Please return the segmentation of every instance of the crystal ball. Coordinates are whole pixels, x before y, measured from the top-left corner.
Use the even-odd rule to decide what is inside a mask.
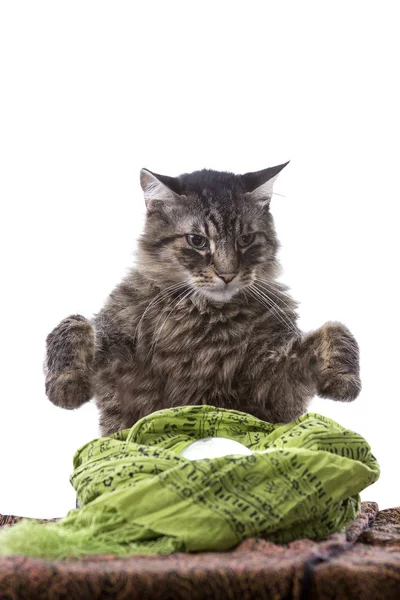
[[[244,445],[232,439],[221,437],[208,437],[194,442],[185,447],[180,453],[183,457],[189,460],[196,460],[208,458],[216,458],[231,455],[250,455],[252,454],[251,450]]]

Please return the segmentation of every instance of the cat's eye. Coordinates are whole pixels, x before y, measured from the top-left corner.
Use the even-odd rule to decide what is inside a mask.
[[[208,245],[208,239],[200,235],[194,234],[186,234],[186,239],[190,246],[191,246],[196,249],[203,249],[207,247]]]
[[[244,247],[250,245],[255,239],[255,233],[248,233],[250,234],[245,234],[241,236],[237,239],[238,244],[240,247]]]

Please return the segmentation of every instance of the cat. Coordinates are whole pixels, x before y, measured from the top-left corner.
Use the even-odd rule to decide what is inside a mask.
[[[353,401],[360,392],[359,349],[356,340],[345,326],[337,322],[329,322],[313,332],[302,333],[297,326],[297,305],[288,293],[288,288],[278,281],[279,267],[277,256],[279,245],[270,208],[274,182],[285,164],[242,175],[205,169],[176,177],[163,176],[142,168],[141,181],[146,207],[146,221],[137,248],[137,263],[111,293],[103,308],[91,321],[77,314],[64,319],[47,337],[45,367],[47,397],[57,406],[72,410],[93,398],[99,411],[101,435],[105,436],[133,425],[136,421],[154,411],[170,407],[205,404],[247,412],[272,423],[288,422],[305,413],[313,395],[340,401]]]

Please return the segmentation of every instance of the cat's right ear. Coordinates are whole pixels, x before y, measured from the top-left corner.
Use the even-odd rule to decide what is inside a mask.
[[[278,175],[283,168],[289,164],[289,161],[280,165],[272,167],[259,171],[245,174],[240,177],[242,183],[247,191],[246,196],[249,200],[256,202],[259,205],[268,208],[273,192],[273,185]]]
[[[175,201],[178,197],[178,195],[160,179],[173,181],[173,178],[171,178],[153,173],[147,169],[143,168],[140,173],[140,182],[144,193],[144,197],[147,209],[150,210],[151,208],[152,201],[163,201],[161,202]]]

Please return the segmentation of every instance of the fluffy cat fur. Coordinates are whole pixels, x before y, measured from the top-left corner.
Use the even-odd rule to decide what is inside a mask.
[[[137,264],[111,293],[103,309],[90,321],[77,314],[64,319],[47,337],[46,392],[53,404],[71,410],[94,398],[100,414],[100,428],[103,436],[131,426],[140,418],[159,409],[183,405],[207,404],[245,411],[269,422],[287,422],[303,414],[314,394],[340,401],[354,401],[360,390],[358,345],[349,330],[340,323],[330,321],[312,333],[302,333],[297,326],[296,304],[277,278],[279,270],[276,255],[279,246],[270,209],[273,182],[284,165],[242,175],[206,170],[174,177],[162,176],[143,169],[141,179],[147,210],[145,226],[138,245]]]

